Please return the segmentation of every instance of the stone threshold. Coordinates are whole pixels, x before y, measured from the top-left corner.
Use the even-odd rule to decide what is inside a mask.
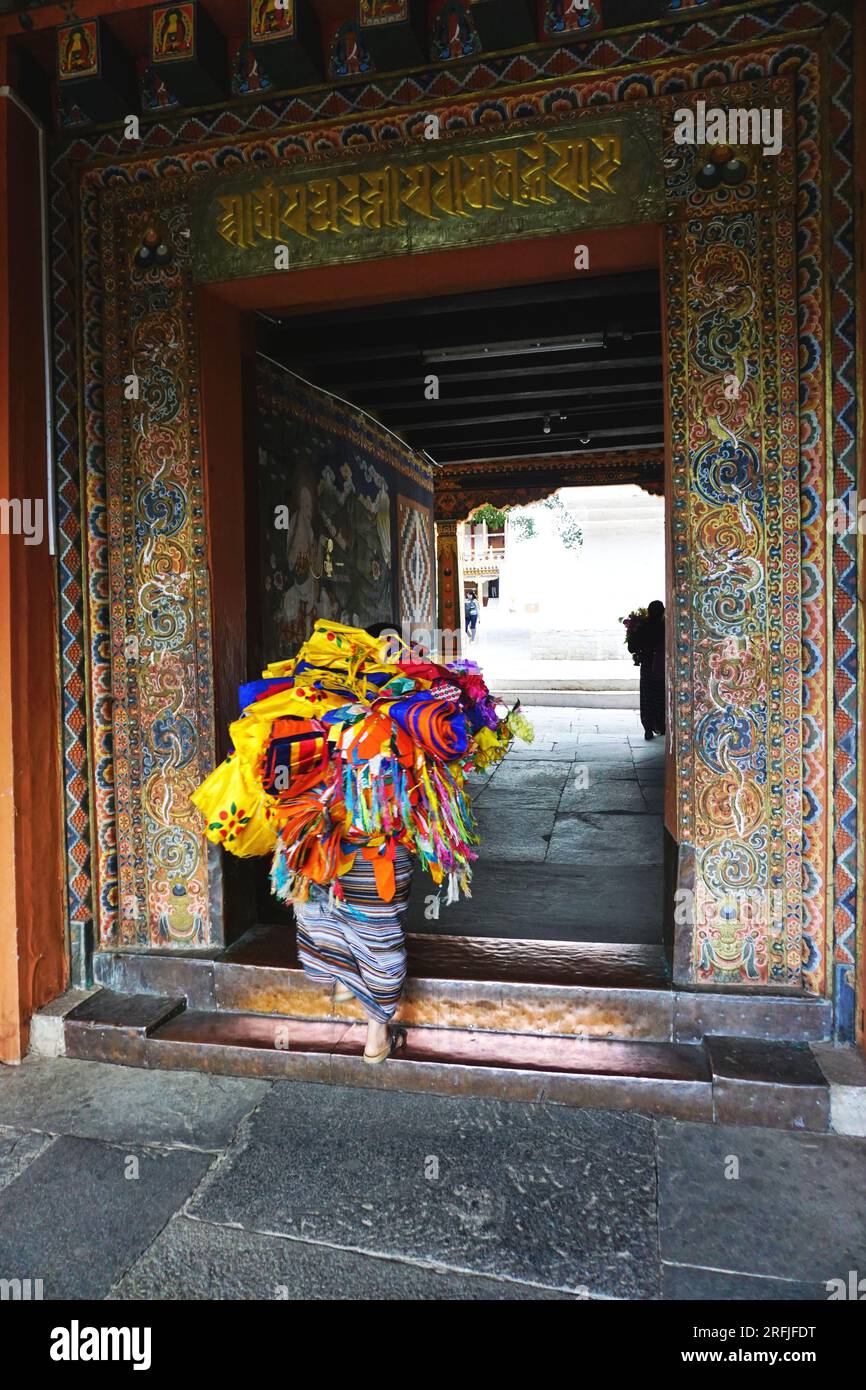
[[[831,1025],[830,1002],[810,996],[678,991],[671,987],[661,948],[409,933],[407,937],[408,976],[398,1020],[410,1026],[629,1042],[692,1044],[709,1034],[795,1042],[827,1039]],[[293,932],[286,926],[255,927],[225,951],[205,956],[171,951],[106,951],[96,954],[95,972],[98,983],[122,994],[182,997],[190,1009],[350,1023],[363,1017],[356,1002],[334,1006],[331,995],[305,975],[297,958]]]
[[[829,1084],[807,1044],[714,1036],[695,1043],[627,1042],[411,1025],[398,1056],[376,1067],[363,1062],[364,1025],[350,1020],[294,1018],[270,1014],[188,1008],[184,996],[133,995],[102,988],[72,1007],[63,1024],[66,1056],[138,1066],[457,1095],[481,1095],[521,1101],[628,1110],[677,1118],[825,1132],[830,1126],[831,1100]]]

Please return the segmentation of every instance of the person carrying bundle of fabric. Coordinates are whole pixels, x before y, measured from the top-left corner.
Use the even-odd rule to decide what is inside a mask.
[[[369,1020],[364,1060],[375,1064],[391,1056],[405,1035],[391,1026],[405,979],[406,956],[402,922],[407,906],[415,858],[431,874],[446,902],[468,893],[479,840],[465,786],[466,773],[501,759],[515,735],[531,739],[533,732],[519,710],[499,711],[475,664],[383,659],[382,632],[396,635],[391,624],[362,630],[320,620],[296,659],[269,666],[261,679],[241,688],[242,717],[230,727],[233,751],[193,795],[192,801],[206,817],[208,837],[239,857],[272,853],[271,886],[278,899],[293,905],[297,924],[299,956],[308,975],[334,990],[335,1001],[357,998]]]

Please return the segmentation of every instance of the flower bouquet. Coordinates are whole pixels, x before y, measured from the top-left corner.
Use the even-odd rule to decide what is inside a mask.
[[[638,644],[641,628],[648,618],[648,611],[646,607],[640,607],[631,611],[626,617],[619,619],[625,629],[624,641],[628,650],[632,655],[634,664],[640,664],[640,656],[638,650]]]

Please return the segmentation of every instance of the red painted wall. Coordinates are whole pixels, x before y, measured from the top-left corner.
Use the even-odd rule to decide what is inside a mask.
[[[15,1062],[26,1051],[31,1013],[64,989],[67,977],[63,898],[63,805],[59,747],[60,721],[55,564],[48,551],[44,373],[41,308],[42,284],[37,132],[8,98],[0,98],[0,498],[42,501],[45,536],[41,544],[26,545],[22,535],[0,536],[0,1059]]]
[[[855,243],[857,263],[857,363],[859,415],[858,441],[859,447],[858,498],[861,504],[866,495],[866,357],[866,122],[862,119],[855,126]],[[866,824],[866,678],[864,647],[866,643],[866,537],[859,537],[858,612],[861,705],[860,730],[860,825]],[[857,955],[857,1037],[862,1047],[866,1038],[866,963],[863,958],[866,945],[866,868],[862,860],[866,847],[866,834],[860,836],[859,856]],[[860,4],[855,11],[855,88],[853,109],[862,113],[866,99],[866,7]]]
[[[205,493],[208,518],[209,567],[211,584],[217,739],[222,741],[216,752],[220,760],[228,751],[227,723],[237,717],[237,689],[249,676],[247,654],[246,529],[246,501],[244,481],[244,449],[250,447],[252,434],[244,429],[244,364],[254,359],[255,345],[251,318],[207,291],[200,292],[198,318],[201,371]]]

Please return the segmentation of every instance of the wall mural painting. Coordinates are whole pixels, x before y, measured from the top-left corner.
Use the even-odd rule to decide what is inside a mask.
[[[435,554],[433,528],[433,514],[431,508],[399,495],[397,507],[398,544],[400,560],[400,621],[429,628],[434,625],[434,597],[433,566]]]
[[[76,80],[98,75],[99,63],[98,27],[95,21],[61,28],[58,33],[58,76],[61,81],[72,79]]]
[[[262,542],[263,653],[266,663],[294,655],[318,617],[361,626],[392,618],[394,581],[391,481],[372,435],[369,444],[358,436],[359,415],[325,394],[306,387],[286,372],[260,360],[257,371],[259,512]]]
[[[408,16],[408,0],[359,0],[359,6],[358,15],[360,24],[366,27],[405,22]]]
[[[431,33],[431,55],[434,60],[443,62],[472,55],[481,51],[481,42],[469,9],[459,0],[445,0],[433,19]]]
[[[543,24],[545,34],[552,36],[559,35],[571,37],[589,33],[595,29],[600,28],[603,22],[600,3],[593,3],[593,0],[547,0]]]
[[[716,6],[720,0],[662,0],[662,8],[671,15],[686,14],[690,11],[699,9],[707,10]]]
[[[294,0],[283,0],[278,4],[273,0],[252,0],[250,7],[250,35],[254,41],[265,41],[281,39],[292,36],[295,31]]]
[[[192,3],[155,7],[151,14],[152,56],[154,60],[167,61],[195,56],[195,8]]]
[[[335,78],[340,78],[373,72],[372,59],[361,37],[357,23],[353,21],[347,21],[337,28],[331,41],[329,63],[329,74]]]
[[[527,82],[514,94],[507,59],[480,58],[486,91],[478,96],[476,66],[454,67],[452,96],[440,104],[446,133],[496,123],[514,130],[571,118],[578,108],[635,101],[635,91],[670,114],[671,94],[721,93],[726,82],[738,105],[766,104],[771,83],[785,73],[786,131],[792,130],[790,99],[796,99],[797,168],[783,150],[777,165],[797,187],[759,188],[749,174],[737,188],[699,189],[682,148],[666,140],[668,221],[665,264],[673,460],[676,662],[671,698],[679,712],[681,842],[694,847],[699,895],[721,913],[703,938],[689,934],[684,976],[718,985],[799,984],[818,992],[833,979],[840,1037],[852,1035],[857,844],[851,820],[859,769],[852,730],[859,693],[852,537],[833,537],[832,595],[827,589],[826,477],[830,457],[837,497],[857,486],[851,317],[839,312],[826,341],[824,308],[830,283],[822,249],[820,177],[827,180],[834,296],[852,302],[850,18],[813,0],[794,1],[743,15],[696,5],[695,20],[659,33],[657,62],[643,71],[615,35],[526,57]],[[341,92],[347,119],[326,124],[328,92],[249,106],[200,129],[220,140],[191,147],[188,119],[147,128],[134,158],[113,131],[71,136],[53,162],[57,430],[70,916],[76,962],[85,969],[87,924],[94,913],[105,944],[152,943],[167,920],[170,941],[181,942],[191,920],[189,886],[210,881],[202,843],[185,840],[181,791],[207,768],[213,725],[206,573],[199,555],[192,278],[182,256],[162,269],[132,270],[134,252],[146,229],[145,198],[185,204],[176,230],[182,233],[196,177],[221,161],[324,159],[361,143],[411,146],[421,107],[400,111],[396,87]],[[126,465],[122,405],[103,368],[127,352],[117,305],[137,272],[148,281],[151,309],[176,359],[151,363],[171,375],[179,406],[170,423],[181,444],[148,463],[141,435]],[[739,415],[720,400],[719,383],[738,344],[759,369]],[[166,829],[176,832],[178,908],[144,880]],[[202,635],[182,641],[173,658],[179,686],[158,695],[148,666],[183,618]],[[81,227],[82,378],[77,377],[69,229],[76,215]],[[828,135],[830,159],[821,166],[821,59],[809,27],[825,30],[826,79],[835,94]],[[124,661],[125,640],[135,634],[136,586],[151,581],[156,577],[142,654]],[[192,491],[177,531],[169,499],[176,460],[189,469]],[[742,887],[756,900],[753,923],[744,929],[725,916],[728,893]],[[204,891],[197,893],[201,936],[216,940],[219,914],[206,912]],[[827,706],[828,639],[836,645],[834,708]],[[89,605],[89,688],[84,685],[83,592]],[[89,736],[95,836],[91,844],[85,762]],[[825,380],[832,373],[834,413],[845,429],[828,430]],[[80,570],[80,516],[86,517],[86,579]],[[193,751],[178,725],[188,715],[200,746]],[[833,822],[834,876],[827,873],[828,816]],[[828,775],[828,732],[836,728],[836,756]],[[112,233],[126,199],[124,238]],[[759,299],[746,308],[743,285],[754,286]],[[134,524],[135,497],[151,485]],[[418,102],[431,99],[421,75]]]

